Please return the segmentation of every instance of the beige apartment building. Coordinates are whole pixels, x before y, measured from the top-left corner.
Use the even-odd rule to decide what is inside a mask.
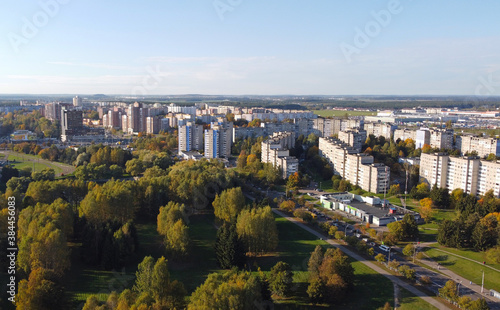
[[[500,140],[493,138],[489,138],[470,136],[457,136],[457,148],[460,149],[462,154],[471,153],[469,152],[476,151],[479,157],[486,157],[492,153],[496,156],[500,156]]]
[[[362,120],[354,119],[328,118],[329,119],[322,118],[313,119],[313,129],[322,137],[330,137],[337,134],[341,131],[345,131],[351,129],[360,128],[363,124]]]
[[[285,178],[298,171],[299,162],[297,158],[289,155],[289,149],[295,147],[295,136],[294,132],[280,132],[275,134],[261,144],[261,161],[264,163],[271,163],[275,167],[282,169],[282,177]]]
[[[454,131],[451,129],[445,129],[447,130],[441,129],[432,128],[428,131],[430,132],[430,145],[432,148],[447,149],[452,149],[453,147],[453,141]]]
[[[396,129],[394,132],[394,141],[396,141],[399,139],[402,141],[404,141],[408,139],[413,139],[411,140],[416,141],[416,135],[417,131],[415,130],[404,128],[402,129]]]
[[[386,139],[390,139],[392,135],[397,128],[397,125],[395,125],[387,123],[369,122],[364,124],[364,128],[367,132],[367,136],[372,135],[378,137],[382,136],[386,138]]]
[[[444,153],[436,153],[432,154],[421,154],[420,175],[423,180],[432,186],[435,184],[439,187],[446,188],[450,191],[459,188],[463,190],[466,194],[483,195],[488,191],[492,189],[496,197],[499,197],[500,191],[500,162],[493,162],[482,160],[477,156],[452,157]]]
[[[350,130],[344,131],[340,131],[338,134],[338,139],[343,142],[354,148],[357,152],[361,152],[362,147],[366,140],[367,136],[367,134],[365,130],[356,129],[352,129]]]
[[[382,193],[388,190],[390,175],[390,169],[382,163],[374,163],[373,156],[365,154],[360,154],[353,148],[344,143],[339,140],[331,138],[319,138],[319,149],[320,155],[326,158],[333,167],[334,173],[351,182],[351,184],[360,186],[364,190],[377,193]]]

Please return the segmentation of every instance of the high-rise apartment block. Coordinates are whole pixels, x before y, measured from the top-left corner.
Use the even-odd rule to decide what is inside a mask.
[[[84,129],[83,124],[83,114],[82,110],[62,108],[61,111],[61,141],[67,141],[71,136],[80,135],[82,134]]]
[[[295,147],[295,132],[278,132],[280,133],[275,133],[268,139],[262,142],[261,149],[261,161],[264,163],[271,163],[275,167],[281,169],[283,178],[286,178],[298,171],[299,162],[297,158],[289,155],[289,149]]]
[[[495,196],[499,198],[500,190],[500,162],[494,162],[482,160],[477,156],[452,157],[445,153],[435,153],[431,154],[422,154],[420,165],[420,177],[431,186],[435,184],[441,188],[446,188],[451,191],[457,188],[462,189],[466,194],[483,195],[489,190],[493,190]]]
[[[397,141],[398,139],[402,141],[406,141],[408,139],[412,139],[410,140],[416,141],[416,138],[417,132],[418,131],[405,128],[401,128],[403,129],[396,129],[394,132],[394,141]]]
[[[500,140],[494,138],[490,138],[470,136],[458,136],[456,140],[457,142],[457,149],[460,149],[462,154],[469,153],[476,150],[478,156],[482,157],[486,157],[490,154],[494,154],[496,156],[500,156]]]
[[[368,123],[364,123],[364,128],[366,131],[368,136],[371,135],[375,135],[373,136],[378,137],[382,136],[389,140],[397,128],[397,125],[387,123],[369,122]]]
[[[365,142],[367,138],[367,132],[364,130],[356,129],[352,129],[350,130],[344,131],[340,131],[338,134],[338,139],[343,142],[354,148],[357,152],[361,152],[362,147]]]
[[[360,186],[364,190],[376,193],[382,193],[388,190],[390,178],[390,169],[382,163],[374,163],[374,157],[366,154],[360,154],[351,146],[336,139],[330,138],[319,138],[319,149],[320,155],[326,158],[332,166],[334,173],[351,182],[351,184]]]
[[[211,128],[205,130],[205,158],[229,158],[231,154],[232,137],[233,129],[233,122],[220,122],[218,123],[212,123]]]
[[[453,147],[453,141],[454,131],[451,129],[439,129],[433,128],[429,130],[430,132],[430,145],[432,148],[447,149],[452,149]]]
[[[73,98],[73,106],[78,107],[82,106],[82,98],[78,96],[77,96]]]
[[[178,131],[178,150],[179,154],[185,151],[203,150],[204,137],[203,134],[203,125],[198,125],[192,122],[189,122],[185,125],[179,126]]]
[[[330,137],[337,134],[341,131],[346,131],[352,129],[359,128],[363,128],[363,121],[358,119],[352,119],[330,118],[327,119],[323,118],[312,119],[313,125],[312,127],[317,135],[323,137]]]

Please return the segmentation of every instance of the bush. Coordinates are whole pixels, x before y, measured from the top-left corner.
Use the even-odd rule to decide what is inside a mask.
[[[375,260],[382,263],[386,261],[386,256],[383,254],[380,253],[375,256]]]
[[[336,231],[338,232],[335,232],[335,239],[339,240],[344,239],[345,235],[344,232],[340,231]]]
[[[432,282],[430,278],[430,277],[423,275],[425,276],[421,276],[420,278],[420,282],[424,285],[430,285]]]

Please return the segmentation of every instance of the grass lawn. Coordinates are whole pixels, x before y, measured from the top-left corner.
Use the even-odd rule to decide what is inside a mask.
[[[7,159],[10,161],[15,161],[15,163],[10,163],[13,167],[20,170],[25,167],[29,167],[35,170],[35,171],[39,171],[45,169],[50,168],[54,169],[56,175],[60,175],[62,173],[62,169],[60,167],[46,163],[39,162],[39,157],[24,154],[14,155],[10,154]]]
[[[377,112],[369,111],[355,111],[335,110],[315,110],[313,111],[316,115],[324,117],[336,116],[341,117],[346,115],[346,113],[350,116],[372,116],[377,114]]]
[[[485,252],[478,252],[471,250],[461,250],[453,248],[445,247],[437,243],[432,245],[434,247],[455,254],[466,257],[473,260],[481,264],[485,260],[488,264],[490,266],[497,269],[500,269],[500,264],[496,264],[491,262],[487,259],[486,254]]]
[[[120,292],[124,289],[132,287],[135,281],[135,274],[138,264],[148,255],[158,258],[165,255],[162,238],[156,231],[156,223],[147,223],[137,224],[137,229],[139,240],[139,248],[137,253],[121,271],[105,271],[98,268],[84,264],[79,257],[80,250],[78,245],[73,246],[71,270],[67,272],[65,283],[68,296],[74,306],[80,306],[91,294],[97,294],[101,300],[105,300],[108,294],[114,290]],[[190,235],[192,240],[191,259],[184,262],[169,261],[169,268],[172,278],[183,282],[189,294],[198,286],[205,281],[206,276],[212,272],[218,271],[213,250],[216,230],[213,224],[213,215],[195,215],[190,217]]]
[[[399,301],[400,305],[399,309],[402,310],[428,310],[437,309],[437,308],[426,302],[422,299],[416,296],[410,292],[405,289],[400,287],[400,297]]]
[[[438,262],[443,266],[456,273],[477,284],[481,284],[482,273],[483,269],[485,272],[485,287],[489,289],[500,290],[500,273],[488,268],[483,267],[473,262],[451,255],[444,253],[433,248],[427,248],[424,252],[434,260]]]
[[[257,264],[264,270],[269,270],[277,261],[281,260],[285,261],[291,265],[294,271],[295,293],[296,297],[277,302],[275,309],[325,309],[325,305],[314,306],[310,304],[306,293],[308,273],[307,270],[307,264],[310,254],[318,244],[324,246],[325,248],[329,246],[326,242],[319,239],[315,236],[282,217],[275,215],[276,220],[279,233],[280,242],[278,248],[278,256],[257,259]],[[340,309],[374,309],[383,306],[388,300],[392,305],[393,301],[393,286],[391,281],[358,261],[353,261],[353,266],[355,270],[355,284],[354,288],[348,295],[344,302],[338,304]]]

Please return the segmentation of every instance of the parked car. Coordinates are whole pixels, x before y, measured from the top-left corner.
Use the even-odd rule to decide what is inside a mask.
[[[384,251],[387,252],[389,252],[390,249],[391,248],[385,245],[380,245],[379,248]]]

